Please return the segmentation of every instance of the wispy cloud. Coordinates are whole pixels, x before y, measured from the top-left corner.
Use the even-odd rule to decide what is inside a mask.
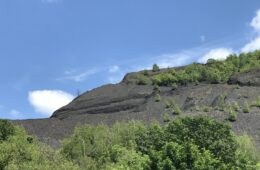
[[[90,76],[94,75],[102,71],[102,69],[95,68],[81,72],[75,71],[76,70],[71,70],[65,71],[65,76],[58,78],[56,79],[59,80],[71,80],[77,82],[81,82],[85,80]]]
[[[15,109],[13,109],[9,112],[9,116],[10,115],[12,119],[18,119],[23,118],[23,114],[19,113],[21,112]]]
[[[121,68],[117,65],[113,65],[115,66],[111,66],[109,69],[110,74],[111,73],[115,73],[119,71],[120,69]]]
[[[206,63],[208,59],[224,60],[225,59],[231,54],[234,53],[232,49],[228,48],[215,48],[217,49],[212,49],[208,52],[202,57],[198,59],[198,62],[202,63]]]
[[[59,90],[38,90],[34,91],[30,91],[28,94],[28,100],[35,110],[35,112],[48,116],[50,116],[54,111],[67,104],[73,100],[74,96],[66,92]]]

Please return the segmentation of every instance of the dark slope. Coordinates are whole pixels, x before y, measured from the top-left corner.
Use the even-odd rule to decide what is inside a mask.
[[[229,102],[232,104],[235,100],[242,109],[244,101],[251,103],[260,95],[260,70],[255,69],[244,73],[237,74],[231,77],[228,84],[212,84],[204,82],[197,84],[188,84],[173,90],[169,87],[160,87],[160,93],[161,98],[160,102],[155,102],[155,95],[154,86],[150,85],[136,85],[133,81],[138,73],[133,73],[127,74],[121,83],[113,85],[111,84],[94,89],[81,95],[75,99],[69,104],[56,111],[49,119],[13,121],[16,124],[24,126],[29,133],[36,136],[41,140],[55,147],[59,145],[59,141],[72,133],[74,127],[78,124],[88,123],[93,124],[103,123],[112,124],[117,121],[125,121],[133,119],[141,120],[147,122],[154,120],[163,123],[162,114],[171,111],[165,107],[165,102],[170,99],[174,99],[175,103],[177,103],[183,111],[183,115],[190,115],[205,114],[227,122],[228,114],[223,111],[213,109],[209,112],[205,112],[202,106],[217,107],[223,95],[225,104]],[[243,113],[241,109],[238,113],[237,121],[231,123],[235,132],[240,133],[246,133],[250,135],[260,144],[260,109],[256,107],[252,107],[249,113]],[[176,116],[169,114],[173,117]]]

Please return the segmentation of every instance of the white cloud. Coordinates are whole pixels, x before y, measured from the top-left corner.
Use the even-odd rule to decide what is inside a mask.
[[[256,15],[252,20],[250,24],[250,26],[254,28],[255,31],[259,32],[260,30],[260,11],[259,9],[256,13]]]
[[[194,60],[204,54],[208,49],[208,47],[204,46],[200,46],[198,47],[181,51],[177,53],[169,54],[165,54],[158,56],[153,59],[154,63],[153,64],[155,63],[161,68],[174,67],[181,66],[192,63]],[[151,63],[149,68],[150,70],[152,65]]]
[[[30,103],[34,108],[37,113],[39,113],[49,116],[56,110],[66,105],[73,100],[74,96],[66,92],[59,90],[38,90],[34,91],[30,91],[28,97]]]
[[[258,33],[256,37],[252,39],[249,43],[246,44],[242,47],[241,52],[251,52],[257,50],[259,50],[260,48],[260,35],[259,37],[260,31],[260,11],[259,9],[256,13],[256,15],[252,20],[250,24],[251,27]]]
[[[241,50],[243,52],[251,52],[257,50],[259,50],[260,48],[260,37],[258,37],[256,38],[244,46]]]
[[[115,65],[109,68],[109,70],[110,73],[115,73],[119,71],[120,69],[120,67],[116,65]]]
[[[187,63],[189,60],[191,56],[184,54],[180,54],[181,53],[177,54],[166,54],[159,56],[160,60],[159,60],[156,62],[159,67],[162,68],[173,67],[177,66],[181,66]]]
[[[202,63],[206,63],[208,59],[210,59],[223,60],[227,58],[227,56],[235,52],[231,49],[227,48],[215,48],[217,49],[213,49],[211,50],[202,57],[198,59],[198,62]]]
[[[81,82],[85,80],[90,76],[98,73],[101,71],[102,71],[102,70],[94,68],[95,69],[91,69],[80,73],[76,73],[76,72],[74,69],[73,71],[69,70],[70,71],[65,71],[66,76],[56,79],[59,80],[71,80],[77,82]]]

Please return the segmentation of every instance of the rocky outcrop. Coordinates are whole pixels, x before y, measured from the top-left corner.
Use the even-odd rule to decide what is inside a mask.
[[[260,86],[260,69],[253,69],[255,70],[251,70],[241,73],[237,74],[231,77],[229,81],[227,82],[230,84],[238,84],[244,86]]]

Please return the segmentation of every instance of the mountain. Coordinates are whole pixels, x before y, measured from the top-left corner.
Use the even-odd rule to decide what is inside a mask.
[[[256,142],[260,145],[260,130],[259,126],[260,122],[260,51],[253,52],[255,53],[241,54],[239,56],[231,55],[224,61],[216,61],[211,59],[205,64],[193,64],[183,67],[161,69],[155,64],[152,70],[145,70],[126,74],[122,81],[117,84],[108,84],[86,92],[77,97],[70,103],[54,112],[50,118],[45,119],[23,120],[17,120],[13,121],[14,124],[23,126],[29,134],[37,136],[42,141],[54,147],[58,147],[62,139],[72,134],[74,127],[80,124],[97,124],[102,123],[110,125],[118,121],[126,121],[134,119],[143,121],[147,123],[155,120],[164,123],[167,121],[165,117],[174,118],[178,116],[203,115],[207,115],[231,124],[234,131],[239,134],[247,134],[253,137]]]

